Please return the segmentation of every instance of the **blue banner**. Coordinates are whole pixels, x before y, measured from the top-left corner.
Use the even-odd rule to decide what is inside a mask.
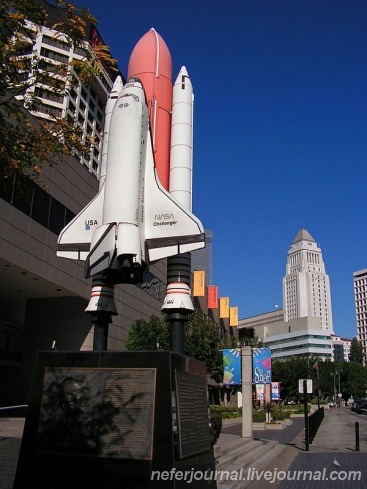
[[[258,348],[253,350],[253,384],[269,384],[272,382],[271,361],[271,350],[268,348]]]
[[[236,385],[241,384],[241,355],[240,350],[234,349],[223,349],[223,385]]]
[[[274,400],[280,400],[280,382],[272,382],[271,385],[271,399]]]

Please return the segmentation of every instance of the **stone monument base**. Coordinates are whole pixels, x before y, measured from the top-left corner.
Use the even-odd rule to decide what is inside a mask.
[[[206,373],[204,363],[170,351],[146,352],[52,352],[39,352],[37,358],[15,480],[14,489],[58,489],[187,488],[216,488],[215,475],[215,463],[209,426]]]

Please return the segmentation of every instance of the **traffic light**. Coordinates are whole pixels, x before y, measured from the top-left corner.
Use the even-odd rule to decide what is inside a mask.
[[[254,328],[252,327],[246,327],[242,328],[238,328],[238,337],[239,341],[245,343],[243,344],[247,344],[251,341],[250,340],[254,338]]]

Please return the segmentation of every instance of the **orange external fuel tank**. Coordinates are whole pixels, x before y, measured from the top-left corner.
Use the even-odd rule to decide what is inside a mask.
[[[172,59],[168,47],[160,35],[152,28],[138,41],[133,50],[129,60],[128,69],[128,79],[134,76],[138,77],[142,82],[147,100],[156,168],[159,180],[163,187],[167,190],[169,189],[170,155],[171,118],[172,102]]]

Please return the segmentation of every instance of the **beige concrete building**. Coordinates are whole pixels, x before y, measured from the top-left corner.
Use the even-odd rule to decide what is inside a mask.
[[[0,374],[2,388],[0,392],[0,406],[26,402],[36,354],[40,350],[49,350],[55,340],[58,350],[93,350],[93,331],[89,317],[84,311],[89,301],[91,290],[91,281],[84,279],[84,262],[56,258],[57,224],[57,215],[69,212],[76,213],[95,195],[98,183],[94,176],[75,159],[71,159],[44,171],[47,191],[29,183],[31,199],[21,210],[15,181],[10,202],[0,191]],[[165,261],[151,269],[146,282],[140,288],[134,285],[115,286],[115,299],[118,315],[114,317],[109,329],[108,350],[122,350],[131,324],[138,319],[147,318],[154,314],[159,315],[165,292],[166,272]],[[47,226],[37,221],[38,213],[42,205],[47,216]],[[58,210],[53,215],[53,208]]]
[[[301,229],[297,234],[288,251],[287,258],[286,273],[283,279],[283,299],[284,319],[286,322],[303,317],[319,317],[323,328],[333,333],[332,311],[331,302],[330,283],[329,278],[326,272],[321,250],[317,245],[315,240],[306,229]]]
[[[353,273],[354,289],[354,295],[356,316],[357,328],[357,336],[358,340],[362,343],[365,355],[366,355],[367,351],[367,269],[363,269]]]
[[[43,168],[43,187],[28,179],[15,176],[12,181],[1,182],[0,191],[0,406],[26,403],[37,351],[50,349],[54,343],[57,349],[68,351],[91,350],[93,346],[93,329],[88,315],[84,311],[89,301],[91,292],[91,281],[84,279],[84,262],[56,258],[56,244],[59,231],[96,195],[99,184],[97,178],[99,163],[101,159],[101,144],[92,149],[89,158],[78,159],[71,157],[50,168]],[[114,80],[111,73],[104,71],[87,86],[80,81],[62,98],[53,97],[47,87],[32,86],[41,102],[34,120],[35,125],[49,114],[74,117],[85,133],[98,137],[102,131],[105,105]],[[166,286],[166,262],[162,261],[158,265],[151,267],[144,284],[115,286],[115,299],[118,315],[114,317],[109,329],[108,350],[123,350],[126,338],[132,323],[138,319],[147,318],[154,314],[159,316]],[[74,50],[54,31],[47,26],[34,27],[34,34],[29,37],[29,48],[23,50],[22,56],[40,56],[46,66],[55,66],[61,62],[67,62],[74,58],[81,58],[95,40],[101,39],[94,25],[88,27],[84,46]],[[40,0],[53,20],[57,18],[58,8]]]

